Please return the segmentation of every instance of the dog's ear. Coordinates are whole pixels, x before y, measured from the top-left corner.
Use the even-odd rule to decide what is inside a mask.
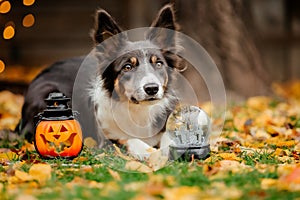
[[[112,36],[121,32],[122,32],[122,30],[115,21],[105,10],[101,9],[97,10],[95,18],[95,27],[93,32],[92,35],[95,43],[98,44],[102,42]]]
[[[173,4],[167,4],[160,10],[156,18],[151,25],[150,29],[146,35],[146,39],[148,39],[159,47],[164,55],[169,67],[178,69],[180,71],[186,67],[181,57],[176,54],[182,50],[179,39],[177,36],[177,31],[179,30],[179,26],[176,21],[175,16],[174,7],[173,9]]]
[[[152,22],[151,27],[158,27],[170,29],[174,30],[178,30],[179,28],[178,24],[176,23],[175,14],[173,6],[173,4],[167,4],[160,10],[155,20]]]
[[[173,48],[177,45],[176,42],[176,32],[179,28],[179,26],[176,22],[175,18],[175,14],[173,6],[173,4],[167,4],[160,10],[155,20],[152,22],[151,27],[155,27],[154,28],[150,28],[149,32],[146,34],[146,38],[159,45],[162,49],[166,49]]]

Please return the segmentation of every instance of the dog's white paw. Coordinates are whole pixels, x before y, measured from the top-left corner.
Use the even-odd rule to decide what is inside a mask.
[[[126,143],[127,149],[130,155],[131,155],[135,158],[139,160],[148,160],[151,154],[152,153],[156,151],[157,151],[157,149],[150,146],[141,140],[139,139],[128,139]]]
[[[174,145],[175,143],[170,137],[168,132],[166,132],[162,135],[160,143],[160,148],[162,155],[168,157],[169,155],[169,146],[173,144]]]

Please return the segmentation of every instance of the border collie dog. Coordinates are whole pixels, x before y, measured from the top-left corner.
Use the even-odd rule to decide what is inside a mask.
[[[172,4],[167,4],[161,9],[145,35],[145,40],[131,42],[125,35],[115,37],[122,33],[122,29],[117,24],[113,18],[105,11],[101,9],[96,12],[96,21],[95,28],[92,35],[95,42],[94,56],[98,64],[97,72],[90,83],[91,87],[86,89],[88,96],[87,101],[83,103],[83,106],[92,103],[92,109],[84,112],[91,114],[93,120],[88,120],[83,117],[79,120],[83,127],[83,132],[84,136],[94,134],[94,139],[99,132],[106,139],[121,143],[126,143],[132,151],[141,145],[152,147],[159,146],[161,141],[168,143],[168,139],[164,139],[163,134],[167,118],[174,108],[178,101],[173,92],[172,83],[175,79],[176,69],[180,69],[181,58],[174,53],[180,49],[176,36],[176,31],[178,28],[175,18]],[[84,61],[84,57],[79,57],[56,63],[46,69],[33,80],[28,89],[22,111],[22,119],[19,126],[20,132],[28,138],[32,137],[34,130],[34,126],[33,117],[46,108],[44,100],[50,92],[59,92],[63,93],[68,97],[72,97],[73,85],[82,62]],[[111,54],[117,55],[117,58],[106,66],[102,66],[103,61]],[[94,133],[90,133],[92,129],[86,128],[95,125],[96,129]],[[85,133],[85,128],[89,129],[89,133]],[[110,38],[111,42],[105,43]]]

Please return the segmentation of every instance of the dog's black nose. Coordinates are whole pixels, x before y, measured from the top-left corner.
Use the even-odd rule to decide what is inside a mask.
[[[159,85],[155,83],[151,83],[144,85],[144,91],[149,95],[155,95],[159,90]]]

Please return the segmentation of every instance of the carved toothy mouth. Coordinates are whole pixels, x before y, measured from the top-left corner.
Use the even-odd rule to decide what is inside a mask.
[[[74,141],[74,139],[77,134],[78,133],[71,133],[67,140],[61,142],[57,140],[61,137],[56,137],[60,135],[54,135],[54,139],[55,137],[56,141],[48,141],[44,135],[40,134],[40,136],[42,139],[45,145],[49,147],[47,148],[54,149],[55,149],[55,152],[58,153],[63,151],[71,147]]]

